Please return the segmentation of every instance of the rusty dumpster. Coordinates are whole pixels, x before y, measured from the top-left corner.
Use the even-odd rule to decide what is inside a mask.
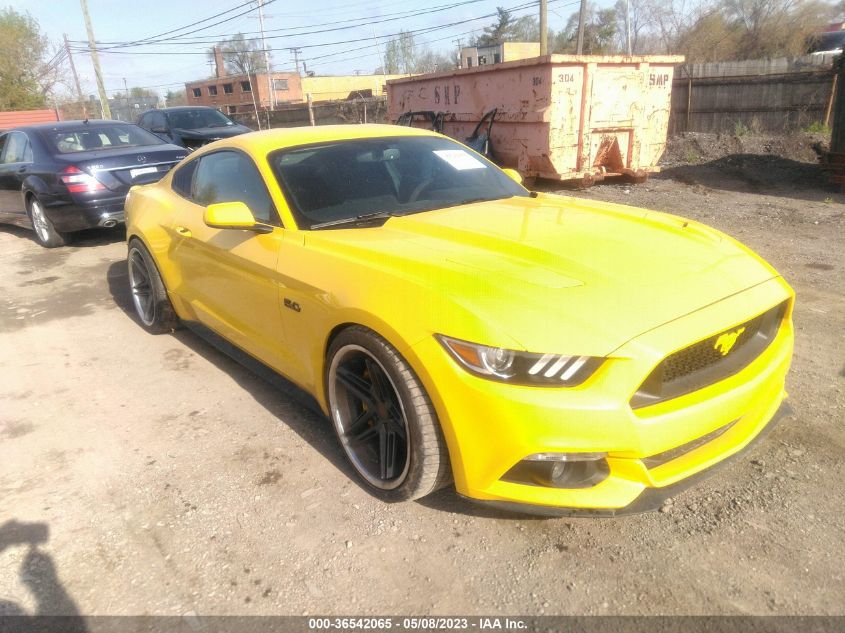
[[[527,179],[579,180],[588,185],[609,176],[629,176],[640,180],[659,170],[657,163],[665,148],[674,67],[685,59],[679,56],[595,56],[552,55],[535,58],[396,79],[387,82],[389,118],[394,122],[407,111],[444,112],[443,133],[462,141],[469,137],[484,114],[495,108],[497,112],[490,136],[492,156],[501,166],[515,168]]]

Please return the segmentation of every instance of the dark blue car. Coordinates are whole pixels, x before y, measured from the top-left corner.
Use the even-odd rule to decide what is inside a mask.
[[[147,111],[138,118],[138,125],[156,134],[166,141],[192,150],[214,141],[250,132],[250,128],[239,124],[214,108],[202,106],[178,106]]]
[[[111,227],[123,222],[125,199],[131,185],[156,182],[187,154],[186,149],[168,143],[135,125],[123,122],[94,120],[90,121],[71,121],[32,125],[0,133],[0,222],[34,229],[38,242],[49,248],[65,245],[72,232],[99,226]]]

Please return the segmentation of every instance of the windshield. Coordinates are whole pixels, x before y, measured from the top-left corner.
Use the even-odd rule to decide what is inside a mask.
[[[194,109],[167,113],[167,117],[171,128],[189,129],[190,130],[204,128],[234,126],[235,122],[230,119],[217,110],[211,109]]]
[[[530,195],[527,191],[490,162],[458,143],[440,137],[394,137],[396,138],[356,139],[279,151],[270,155],[269,160],[276,176],[286,194],[300,226],[307,228],[321,224],[377,214],[403,215],[474,202]]]
[[[162,139],[132,124],[121,125],[115,124],[100,126],[88,124],[77,128],[48,130],[43,132],[51,144],[61,153],[69,153],[155,145],[166,144]]]

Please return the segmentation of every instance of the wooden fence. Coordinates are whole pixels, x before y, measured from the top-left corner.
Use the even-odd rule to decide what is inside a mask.
[[[735,133],[741,131],[766,132],[801,129],[815,123],[828,125],[830,121],[833,89],[833,75],[830,58],[813,56],[790,60],[755,60],[716,64],[682,65],[676,68],[672,97],[669,130],[670,135],[686,132],[726,132]]]
[[[311,108],[315,125],[322,125],[352,123],[386,123],[387,110],[385,97],[372,97],[363,99],[337,101],[317,102],[312,104]],[[260,110],[261,124],[261,129],[267,129],[268,120],[271,128],[306,126],[310,124],[309,107],[307,103],[288,105],[270,112]],[[258,129],[255,114],[247,112],[238,114],[233,117],[239,122],[254,129]]]

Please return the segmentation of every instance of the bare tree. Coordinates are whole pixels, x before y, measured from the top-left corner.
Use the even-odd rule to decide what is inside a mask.
[[[267,71],[260,39],[246,39],[243,34],[239,33],[230,38],[222,40],[215,45],[221,50],[224,61],[225,69],[228,74],[246,74]],[[208,51],[209,59],[214,60],[214,49]]]

